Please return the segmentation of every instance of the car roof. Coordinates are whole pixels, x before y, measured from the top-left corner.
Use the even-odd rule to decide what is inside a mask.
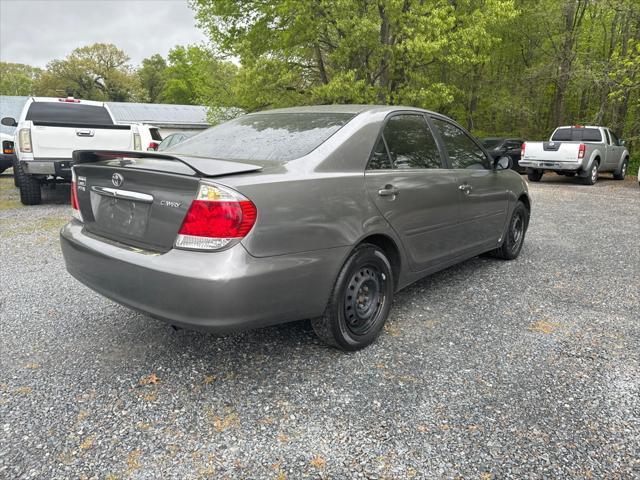
[[[418,111],[418,112],[438,114],[430,111],[414,107],[390,105],[373,105],[351,104],[333,104],[331,105],[319,105],[282,108],[266,110],[249,114],[254,115],[276,113],[339,113],[352,114],[356,115],[365,112],[389,112],[405,110]]]

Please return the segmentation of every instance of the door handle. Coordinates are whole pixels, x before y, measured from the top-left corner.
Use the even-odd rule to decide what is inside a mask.
[[[88,137],[93,137],[94,135],[94,131],[90,129],[76,129],[76,134],[77,136]]]
[[[399,194],[399,189],[396,188],[392,185],[385,185],[383,189],[378,190],[378,195],[384,197],[391,197],[395,196]]]

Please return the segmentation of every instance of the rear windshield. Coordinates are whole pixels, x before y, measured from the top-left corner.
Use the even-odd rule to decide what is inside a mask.
[[[599,142],[603,141],[599,130],[595,128],[560,128],[555,131],[551,140],[554,141],[576,141]]]
[[[47,122],[77,124],[98,125],[113,125],[114,123],[105,107],[62,102],[34,102],[30,106],[25,119],[37,122]]]
[[[188,155],[228,160],[271,161],[286,161],[306,155],[315,149],[349,121],[355,115],[340,113],[269,113],[243,116],[226,123],[211,128],[174,146],[169,147],[167,151]]]

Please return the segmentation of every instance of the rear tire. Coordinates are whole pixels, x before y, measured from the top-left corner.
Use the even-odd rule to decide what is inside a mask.
[[[354,351],[365,347],[374,342],[385,324],[392,304],[394,289],[394,281],[391,266],[384,252],[373,244],[361,244],[353,251],[340,271],[324,313],[321,317],[311,320],[312,326],[318,337],[331,346],[347,351]]]
[[[597,183],[599,171],[599,163],[596,161],[594,161],[586,176],[583,179],[584,184],[587,185],[594,185]]]
[[[39,179],[25,173],[20,163],[17,161],[17,168],[14,172],[14,174],[17,178],[18,184],[20,191],[20,196],[21,202],[25,205],[37,205],[42,203],[41,192],[41,183]]]
[[[512,214],[503,243],[500,247],[489,253],[494,257],[506,260],[512,260],[518,257],[523,245],[529,221],[529,211],[522,201],[518,201]]]
[[[619,169],[616,170],[613,174],[613,178],[616,180],[624,180],[627,171],[628,165],[628,158],[625,158],[625,159]]]
[[[528,180],[532,182],[539,182],[542,178],[543,174],[543,170],[528,170],[527,173]]]

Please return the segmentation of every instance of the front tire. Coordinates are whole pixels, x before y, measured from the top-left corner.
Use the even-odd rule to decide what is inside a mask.
[[[512,260],[518,257],[522,248],[530,217],[529,211],[522,201],[518,201],[512,214],[503,243],[500,247],[490,252],[494,257],[506,260]]]
[[[21,202],[25,205],[36,205],[41,204],[42,200],[41,195],[41,183],[39,179],[30,175],[27,175],[24,171],[21,164],[17,161],[17,170],[14,170],[14,174],[17,179],[20,192],[20,196]]]
[[[354,351],[365,347],[374,342],[385,324],[392,304],[394,289],[394,280],[390,263],[385,254],[379,247],[371,244],[361,244],[352,252],[339,274],[323,315],[311,321],[314,331],[324,342],[341,350]]]
[[[542,178],[543,174],[543,170],[534,170],[532,169],[527,171],[527,176],[529,181],[534,182],[539,182]]]
[[[614,172],[613,177],[616,180],[624,180],[627,172],[628,164],[628,158],[625,158],[620,168]]]

